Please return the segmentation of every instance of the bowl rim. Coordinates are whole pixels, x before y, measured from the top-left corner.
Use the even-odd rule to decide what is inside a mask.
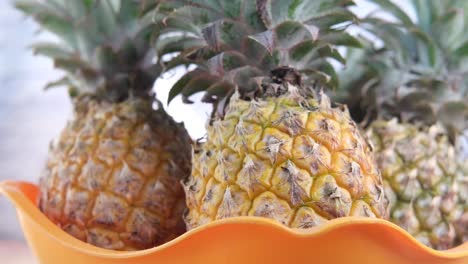
[[[46,217],[26,194],[24,190],[38,188],[36,184],[23,181],[8,181],[0,182],[0,194],[4,194],[15,206],[17,211],[23,212],[34,224],[55,241],[67,247],[80,252],[97,257],[116,258],[132,258],[152,254],[166,249],[208,229],[218,228],[219,226],[244,224],[255,226],[259,225],[277,230],[293,237],[304,238],[318,236],[322,236],[331,231],[353,225],[379,225],[396,233],[401,239],[405,239],[414,246],[420,250],[434,257],[446,259],[454,259],[468,257],[468,242],[453,248],[446,250],[435,250],[421,243],[399,226],[383,219],[359,217],[343,217],[330,220],[320,226],[316,226],[309,229],[294,229],[283,225],[271,219],[261,217],[245,216],[235,217],[217,220],[190,230],[179,236],[161,245],[148,249],[132,251],[120,251],[100,248],[75,238],[64,231]]]

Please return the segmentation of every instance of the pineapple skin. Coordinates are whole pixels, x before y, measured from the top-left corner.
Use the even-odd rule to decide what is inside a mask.
[[[457,153],[439,125],[434,125],[428,128],[422,129],[412,124],[400,123],[395,119],[388,121],[380,120],[375,122],[368,128],[367,133],[375,148],[376,157],[385,183],[385,192],[390,202],[390,220],[406,230],[421,242],[430,247],[441,250],[452,248],[466,239],[466,233],[468,229],[468,222],[466,218],[468,214],[468,172],[467,168],[468,160],[462,160],[457,157]]]
[[[191,177],[184,183],[188,210],[185,220],[188,230],[218,219],[239,216],[257,216],[270,218],[292,228],[310,228],[333,218],[349,216],[385,217],[387,201],[383,192],[383,185],[381,177],[367,143],[345,108],[332,108],[325,94],[320,100],[312,99],[302,102],[289,93],[279,97],[245,101],[234,95],[231,99],[224,118],[215,120],[207,126],[208,135],[207,142],[202,144],[194,153],[192,159],[193,166]]]
[[[89,99],[80,99],[75,105],[75,115],[62,132],[57,143],[50,150],[46,167],[40,181],[40,191],[39,208],[50,219],[68,233],[81,240],[103,248],[118,250],[132,250],[149,248],[163,243],[179,235],[185,231],[182,215],[185,208],[185,199],[180,180],[189,175],[191,154],[189,137],[182,124],[178,124],[162,110],[152,110],[153,99],[132,98],[116,104]]]

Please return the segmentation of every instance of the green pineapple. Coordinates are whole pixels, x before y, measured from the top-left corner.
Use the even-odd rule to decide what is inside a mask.
[[[410,1],[417,17],[414,21],[407,13],[388,0],[373,0],[379,7],[394,16],[395,21],[391,22],[372,15],[362,20],[361,28],[373,34],[383,43],[383,47],[376,47],[369,42],[365,50],[349,50],[347,68],[341,74],[342,83],[338,95],[338,100],[349,105],[352,115],[365,126],[377,153],[377,160],[385,181],[386,191],[390,201],[390,220],[401,226],[423,243],[437,249],[450,248],[468,239],[468,156],[463,153],[462,143],[468,131],[468,80],[465,76],[468,69],[468,1],[457,0],[441,1]]]
[[[42,29],[58,36],[58,42],[37,43],[32,46],[35,53],[49,57],[54,61],[54,66],[66,72],[64,77],[47,85],[68,87],[73,103],[74,114],[49,152],[48,161],[40,182],[40,196],[39,207],[45,215],[64,230],[77,238],[100,247],[118,250],[130,250],[150,248],[165,242],[184,232],[185,228],[182,217],[185,206],[184,190],[178,182],[190,174],[190,139],[183,125],[177,123],[167,114],[151,92],[154,81],[162,71],[161,65],[154,62],[155,52],[150,44],[154,15],[143,13],[144,5],[133,1],[119,0],[115,1],[99,0],[48,0],[40,1],[18,0],[15,6],[40,23]]]

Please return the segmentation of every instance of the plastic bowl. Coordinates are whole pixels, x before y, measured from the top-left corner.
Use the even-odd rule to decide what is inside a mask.
[[[265,218],[247,217],[233,218],[217,221],[192,230],[169,242],[157,247],[140,251],[124,252],[102,249],[80,241],[64,232],[45,217],[38,209],[35,202],[39,192],[36,185],[23,182],[8,181],[0,183],[0,191],[15,205],[25,237],[41,264],[72,264],[85,263],[90,264],[123,263],[134,264],[191,263],[195,264],[226,263],[282,263],[324,263],[331,264],[335,263],[360,264],[370,263],[374,264],[439,263],[468,263],[468,243],[446,251],[437,251],[427,247],[420,243],[399,227],[385,220],[349,217],[336,219],[318,227],[306,230],[294,230],[283,226]]]

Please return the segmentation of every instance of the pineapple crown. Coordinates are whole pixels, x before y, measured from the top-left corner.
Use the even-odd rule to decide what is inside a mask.
[[[26,14],[34,18],[40,25],[43,30],[51,32],[59,38],[57,42],[42,42],[33,44],[32,48],[35,54],[45,55],[53,60],[55,67],[65,71],[65,75],[58,80],[49,83],[46,87],[64,86],[68,87],[72,97],[79,95],[89,95],[93,97],[114,101],[121,101],[130,96],[148,95],[155,80],[161,72],[162,67],[154,62],[155,50],[150,46],[153,23],[156,16],[147,10],[158,2],[149,5],[144,1],[110,0],[45,0],[41,1],[33,0],[15,0],[15,6]]]
[[[196,68],[186,73],[172,88],[169,95],[169,101],[180,94],[185,102],[190,103],[189,97],[197,92],[205,91],[202,101],[213,103],[215,111],[222,112],[230,96],[237,90],[241,99],[250,99],[268,94],[262,88],[265,82],[272,83],[284,81],[290,82],[297,86],[307,86],[324,85],[335,86],[338,82],[334,68],[329,59],[344,63],[344,59],[337,50],[336,45],[360,46],[360,42],[345,32],[346,27],[355,20],[355,16],[345,7],[355,4],[348,0],[317,0],[313,1],[299,0],[234,0],[230,1],[212,0],[177,0],[180,7],[172,9],[161,22],[157,30],[158,34],[171,34],[155,45],[160,55],[176,52],[178,53],[165,65],[169,68],[185,64],[195,64]]]
[[[370,0],[394,17],[394,21],[386,20],[373,13],[362,20],[361,27],[383,43],[383,47],[377,47],[369,41],[363,41],[365,49],[349,49],[347,58],[348,66],[340,75],[342,82],[339,91],[356,119],[369,122],[377,118],[388,118],[397,117],[406,122],[413,122],[430,125],[438,121],[445,125],[450,133],[465,130],[468,123],[468,45],[468,1],[460,0],[409,0],[417,18],[413,18],[390,0]]]

